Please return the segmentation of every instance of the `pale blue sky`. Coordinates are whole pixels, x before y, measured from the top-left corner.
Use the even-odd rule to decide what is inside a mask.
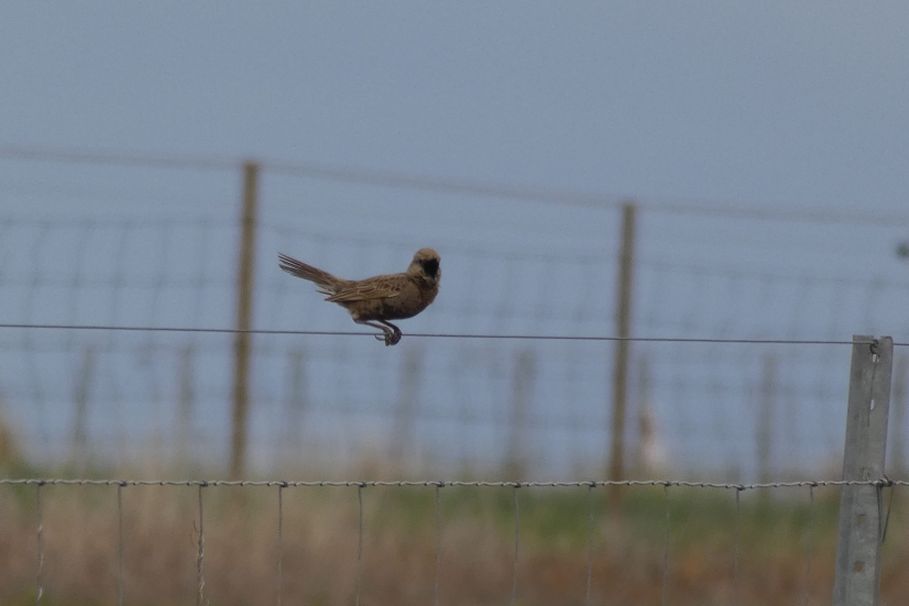
[[[909,35],[909,5],[903,2],[632,2],[360,3],[330,2],[153,2],[5,2],[0,12],[0,145],[33,145],[161,152],[246,155],[608,193],[746,204],[903,208],[909,183]]]

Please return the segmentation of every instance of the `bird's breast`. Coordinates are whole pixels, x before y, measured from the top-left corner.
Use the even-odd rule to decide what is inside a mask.
[[[364,320],[393,320],[410,318],[424,310],[435,298],[438,292],[438,282],[426,283],[415,281],[408,281],[396,296],[384,298],[367,300],[361,300],[343,304],[348,308],[355,319]]]

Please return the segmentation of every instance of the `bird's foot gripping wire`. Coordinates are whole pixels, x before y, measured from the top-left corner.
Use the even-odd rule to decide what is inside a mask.
[[[387,322],[382,322],[380,323],[366,320],[356,319],[355,321],[360,324],[364,324],[383,331],[383,335],[374,335],[375,340],[384,341],[386,346],[389,346],[397,344],[403,336],[401,330],[396,326]]]
[[[384,335],[376,335],[374,336],[377,340],[382,341],[384,340],[386,346],[396,345],[402,339],[402,332],[397,327],[387,328],[383,327]]]

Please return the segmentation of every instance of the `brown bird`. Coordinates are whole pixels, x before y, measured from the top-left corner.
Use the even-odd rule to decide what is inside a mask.
[[[402,337],[402,331],[389,321],[415,316],[432,303],[438,292],[441,271],[439,254],[431,248],[422,248],[416,252],[407,270],[402,273],[379,275],[361,280],[349,280],[343,279],[279,252],[279,264],[282,270],[316,284],[320,293],[327,295],[326,300],[336,303],[346,308],[355,322],[381,329],[385,336],[375,335],[378,340],[384,340],[386,346],[395,345]]]

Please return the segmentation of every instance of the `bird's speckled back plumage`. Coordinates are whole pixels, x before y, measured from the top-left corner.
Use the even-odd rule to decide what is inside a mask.
[[[279,254],[280,266],[284,271],[316,283],[321,293],[327,295],[326,299],[347,308],[354,320],[391,320],[409,318],[419,313],[433,302],[438,293],[439,283],[441,275],[440,258],[437,252],[429,247],[417,250],[406,272],[379,275],[361,280],[346,280],[338,278],[329,273],[286,255]]]

